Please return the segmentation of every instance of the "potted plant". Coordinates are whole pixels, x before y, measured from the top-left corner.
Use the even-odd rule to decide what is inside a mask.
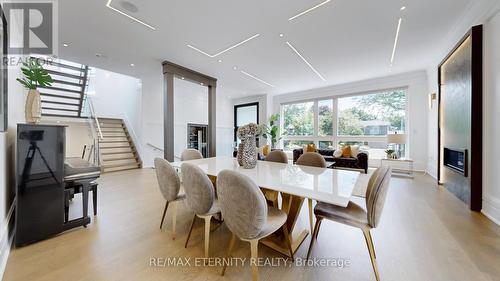
[[[389,149],[385,150],[385,151],[387,159],[393,159],[394,157],[395,150]]]
[[[276,148],[276,144],[281,138],[279,132],[279,114],[274,114],[269,118],[268,125],[263,124],[262,126],[261,124],[261,135],[266,139],[271,141],[271,148],[274,149]]]
[[[25,110],[25,117],[27,123],[39,123],[41,118],[41,101],[40,94],[37,87],[48,87],[52,85],[53,81],[52,77],[48,73],[42,66],[38,59],[31,58],[24,62],[23,63],[23,67],[20,68],[25,78],[17,78],[16,80],[24,86],[28,90],[28,94],[26,99]]]

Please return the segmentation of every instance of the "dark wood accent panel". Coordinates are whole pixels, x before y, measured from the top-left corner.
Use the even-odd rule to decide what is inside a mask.
[[[438,155],[438,181],[463,201],[470,205],[471,210],[480,211],[482,207],[482,26],[476,26],[471,29],[441,63],[438,70],[439,94]],[[467,171],[463,174],[459,174],[443,165],[443,152],[445,147],[453,149],[462,149],[470,152],[466,160]]]

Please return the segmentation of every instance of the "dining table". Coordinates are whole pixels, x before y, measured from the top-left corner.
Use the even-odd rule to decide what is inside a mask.
[[[251,169],[247,169],[239,165],[236,158],[228,157],[213,157],[201,159],[175,162],[170,164],[180,173],[183,162],[197,165],[213,181],[215,189],[217,175],[224,170],[232,170],[247,176],[260,188],[277,192],[281,195],[281,206],[278,207],[288,215],[286,223],[291,235],[292,252],[295,253],[309,233],[308,229],[295,227],[305,199],[323,202],[347,208],[360,173],[356,171],[314,167],[265,161],[257,161],[257,165]],[[284,235],[278,231],[272,235],[261,241],[261,243],[287,256],[291,256]]]

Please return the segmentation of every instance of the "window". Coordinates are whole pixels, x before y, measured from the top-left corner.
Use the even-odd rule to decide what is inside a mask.
[[[256,103],[243,104],[234,106],[234,140],[238,145],[240,141],[237,137],[237,131],[239,127],[250,123],[254,123],[259,124],[259,106],[258,102]]]
[[[300,103],[284,105],[282,107],[283,125],[282,132],[285,132],[285,135],[292,136],[312,136],[314,133],[314,102],[307,102],[303,103]]]
[[[284,150],[287,151],[292,151],[295,149],[300,149],[309,144],[314,143],[313,141],[301,140],[285,140],[284,143]]]
[[[384,136],[390,133],[399,132],[397,133],[404,133],[405,127],[406,98],[405,91],[399,90],[387,92],[348,97],[338,99],[338,135],[343,136]]]
[[[385,135],[395,133],[404,134],[406,130],[406,89],[401,89],[364,94],[324,99],[281,105],[283,139],[283,147],[287,152],[297,148],[302,148],[303,144],[313,143],[320,149],[337,149],[345,145],[359,145],[362,150],[368,150],[372,159],[379,159],[385,156],[384,150],[389,149]]]
[[[329,99],[331,100],[322,100],[318,101],[318,125],[319,129],[318,134],[320,136],[333,136],[333,119],[334,115],[333,104],[333,99]]]

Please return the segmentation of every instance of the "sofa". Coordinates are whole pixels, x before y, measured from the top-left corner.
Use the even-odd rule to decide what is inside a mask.
[[[334,155],[335,150],[331,149],[320,149],[316,151],[316,152],[323,156],[327,162],[336,162],[329,167],[332,168],[345,168],[350,169],[363,170],[366,175],[368,168],[368,154],[364,152],[359,152],[357,157],[349,157],[347,158],[343,157],[335,158]],[[293,149],[293,163],[295,163],[300,156],[304,153],[304,149]]]

